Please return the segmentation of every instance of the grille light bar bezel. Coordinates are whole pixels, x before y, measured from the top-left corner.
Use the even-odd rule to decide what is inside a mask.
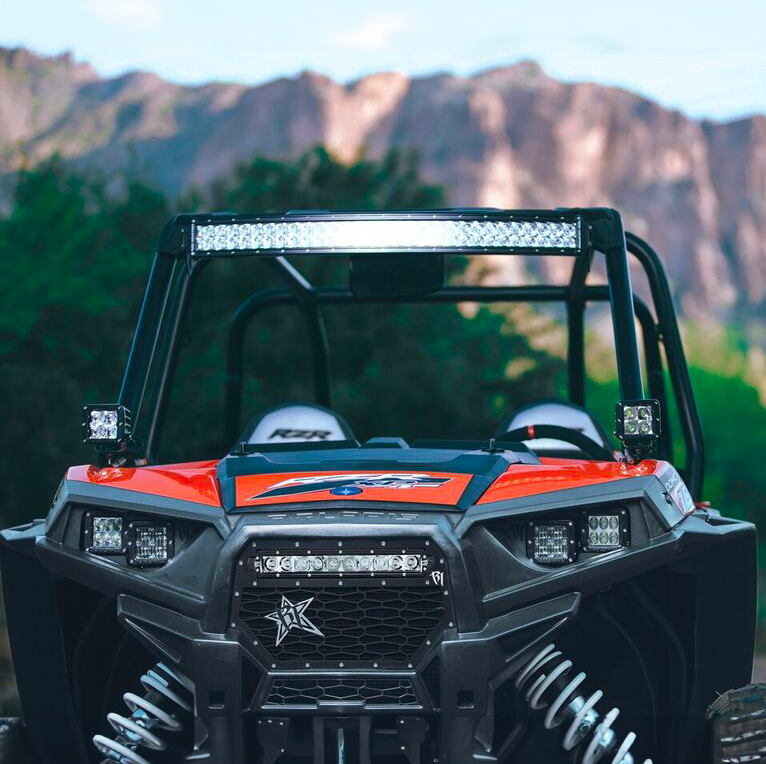
[[[327,253],[344,254],[429,252],[456,252],[577,255],[583,251],[583,228],[581,215],[572,213],[499,213],[471,214],[437,212],[397,214],[350,213],[226,218],[219,217],[195,218],[191,227],[191,256],[196,257],[215,257],[248,254],[291,254]]]
[[[307,550],[304,554],[272,552],[256,554],[248,558],[248,566],[258,577],[275,578],[286,577],[325,578],[393,576],[424,576],[434,569],[434,562],[431,556],[418,552],[376,552],[371,549],[369,553],[351,552],[314,552]]]

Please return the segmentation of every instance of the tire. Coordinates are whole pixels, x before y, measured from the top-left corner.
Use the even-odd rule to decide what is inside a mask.
[[[766,761],[766,684],[751,684],[739,689],[729,690],[718,698],[708,709],[706,717],[712,723],[713,745],[713,764],[755,764]]]
[[[0,764],[33,764],[33,759],[29,754],[26,744],[26,735],[22,720],[18,718],[0,718]]]

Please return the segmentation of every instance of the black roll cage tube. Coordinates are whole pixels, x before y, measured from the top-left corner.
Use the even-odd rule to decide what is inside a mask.
[[[585,393],[584,312],[587,301],[610,301],[621,399],[642,399],[644,393],[634,315],[638,317],[644,335],[650,395],[666,402],[659,341],[665,346],[668,369],[678,407],[687,456],[685,478],[693,497],[700,500],[704,474],[704,441],[700,419],[684,354],[667,277],[655,251],[639,237],[623,231],[621,219],[616,210],[598,209],[567,210],[581,215],[585,225],[583,250],[576,258],[568,287],[529,286],[525,287],[450,287],[416,300],[364,300],[354,297],[352,302],[488,302],[493,290],[513,290],[513,298],[539,302],[552,300],[550,289],[557,291],[554,300],[566,303],[569,328],[568,362],[570,399],[582,406]],[[165,226],[151,270],[118,401],[138,420],[151,375],[156,375],[148,424],[142,424],[145,431],[143,453],[150,463],[155,452],[178,357],[180,334],[187,312],[190,292],[198,274],[211,259],[193,258],[192,236],[195,223],[195,215],[178,215]],[[316,289],[279,252],[258,255],[272,262],[289,286],[289,301],[298,302],[308,326],[313,350],[315,399],[320,402],[330,403],[329,353],[320,308],[330,290]],[[628,251],[637,258],[647,276],[657,316],[656,326],[647,307],[633,296],[628,265]],[[589,287],[585,285],[594,250],[605,255],[608,287]],[[667,434],[659,446],[666,457],[670,455],[670,440]],[[227,401],[227,428],[233,425],[232,403]]]
[[[242,427],[241,418],[245,337],[254,318],[267,308],[294,305],[297,298],[288,289],[276,288],[258,292],[242,302],[233,315],[228,338],[223,437],[224,447],[231,447],[240,435]],[[553,303],[565,301],[568,288],[563,286],[513,286],[509,287],[446,287],[436,293],[416,298],[387,298],[383,297],[358,299],[346,288],[318,288],[315,293],[317,305],[402,304],[454,304],[463,302],[486,303],[532,302],[539,303]],[[661,358],[659,332],[648,307],[638,296],[634,295],[635,312],[642,330],[650,396],[657,399],[663,408],[668,404]],[[330,390],[330,377],[328,348],[326,343],[319,354],[314,352],[313,376],[315,389]],[[607,286],[588,286],[583,291],[584,302],[608,302],[609,294]],[[669,422],[664,424],[659,446],[659,458],[668,459],[672,454],[672,445]],[[316,402],[329,408],[332,402],[329,394],[324,397],[315,396]],[[318,377],[326,379],[328,383],[321,385],[315,384]],[[568,355],[568,365],[572,365],[572,356]],[[309,332],[311,319],[307,317]],[[584,401],[573,401],[583,406]]]

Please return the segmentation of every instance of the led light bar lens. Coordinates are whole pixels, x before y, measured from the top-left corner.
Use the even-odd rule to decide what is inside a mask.
[[[172,556],[172,539],[171,528],[166,524],[147,522],[140,523],[132,523],[130,527],[130,541],[128,549],[128,559],[131,564],[138,566],[164,565]]]
[[[628,540],[627,514],[623,511],[609,513],[589,513],[584,516],[582,530],[583,546],[586,551],[603,552],[611,551],[627,546]]]
[[[315,555],[261,555],[250,559],[250,567],[258,573],[269,575],[284,574],[339,575],[359,574],[368,575],[394,573],[398,574],[425,573],[429,567],[429,558],[421,554],[359,554],[325,555]]]
[[[309,250],[345,250],[478,249],[576,251],[580,249],[580,227],[576,221],[449,220],[433,219],[412,220],[361,220],[289,221],[254,223],[228,223],[200,225],[196,228],[195,250],[199,252]]]
[[[119,517],[93,517],[91,529],[92,530],[89,550],[93,552],[119,552],[123,547],[123,520]]]
[[[575,545],[574,524],[569,521],[555,523],[531,523],[527,540],[529,556],[538,564],[551,565],[557,565],[569,563],[574,561],[576,552]]]

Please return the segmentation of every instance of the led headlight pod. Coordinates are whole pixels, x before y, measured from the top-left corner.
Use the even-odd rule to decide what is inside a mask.
[[[544,565],[561,565],[573,562],[576,558],[576,543],[574,522],[569,520],[547,522],[531,522],[528,527],[527,534],[527,554],[534,562]]]
[[[173,556],[174,541],[172,524],[151,520],[129,522],[128,530],[127,559],[129,564],[139,567],[161,566],[168,562]]]
[[[83,548],[88,552],[101,555],[108,555],[123,554],[125,550],[125,524],[121,516],[101,511],[85,512],[83,523]]]
[[[626,510],[600,510],[584,513],[581,522],[581,544],[584,551],[595,552],[606,552],[628,547],[630,542],[628,514]]]

